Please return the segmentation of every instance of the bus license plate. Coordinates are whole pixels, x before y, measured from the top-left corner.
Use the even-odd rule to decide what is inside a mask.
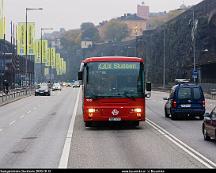
[[[191,104],[185,104],[180,106],[183,108],[190,108],[191,106]]]
[[[115,117],[111,117],[110,119],[109,117],[109,121],[121,121],[121,118]]]

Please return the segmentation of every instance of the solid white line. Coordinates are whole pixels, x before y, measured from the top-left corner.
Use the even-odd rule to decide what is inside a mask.
[[[172,142],[183,150],[191,156],[197,160],[208,168],[215,168],[216,166],[216,164],[192,148],[187,145],[164,129],[150,120],[148,118],[146,122],[160,133],[170,140]],[[167,135],[164,135],[165,134]]]
[[[67,168],[69,156],[70,151],[71,143],[73,132],[75,120],[77,112],[79,100],[80,91],[82,90],[79,90],[76,101],[73,113],[70,124],[69,129],[67,133],[67,134],[63,150],[59,164],[58,168]]]
[[[17,121],[12,121],[9,125],[11,126],[12,125]]]

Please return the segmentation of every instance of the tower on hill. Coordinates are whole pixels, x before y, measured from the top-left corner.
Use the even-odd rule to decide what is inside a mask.
[[[142,18],[146,20],[150,19],[149,18],[149,6],[145,5],[145,4],[143,1],[141,5],[137,5],[137,16]]]

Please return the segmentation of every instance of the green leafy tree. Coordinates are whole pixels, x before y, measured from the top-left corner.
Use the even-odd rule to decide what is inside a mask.
[[[96,26],[92,23],[86,22],[88,23],[82,23],[81,26],[81,40],[87,40],[85,39],[93,41],[98,41],[100,39],[99,32]]]
[[[121,41],[129,35],[129,30],[127,24],[114,20],[110,20],[112,21],[108,22],[104,31],[105,39],[111,41],[117,42]]]

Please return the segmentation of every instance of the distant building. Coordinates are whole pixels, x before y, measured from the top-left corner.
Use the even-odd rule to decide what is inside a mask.
[[[128,27],[130,32],[130,37],[134,37],[142,35],[142,33],[145,29],[146,31],[147,24],[147,20],[142,18],[138,16],[136,15],[138,14],[124,14],[126,15],[122,16],[119,18],[117,19],[127,24]]]
[[[185,10],[187,10],[189,8],[184,4],[183,3],[180,7],[180,9]]]
[[[167,14],[167,12],[165,11],[163,12],[151,12],[149,15],[149,17],[162,16],[166,16]]]
[[[57,49],[61,49],[61,41],[58,37],[57,39],[51,40],[50,41],[51,47],[53,47]]]
[[[137,36],[141,36],[144,30],[146,30],[147,26],[147,24],[149,17],[149,6],[144,5],[144,3],[141,4],[143,5],[138,5],[137,8],[137,13],[135,14],[127,13],[120,17],[114,19],[126,24],[127,24],[129,31],[129,37],[125,39],[127,40],[130,40],[135,38]],[[101,34],[103,38],[104,37],[103,32],[104,28],[108,22],[109,21],[104,21],[100,23],[99,24],[98,29],[100,33],[100,36]]]
[[[149,18],[149,6],[145,5],[143,1],[142,5],[137,5],[137,16],[145,20],[148,20]]]
[[[92,41],[84,40],[86,41],[81,41],[81,47],[82,49],[86,49],[92,47],[93,43]]]

